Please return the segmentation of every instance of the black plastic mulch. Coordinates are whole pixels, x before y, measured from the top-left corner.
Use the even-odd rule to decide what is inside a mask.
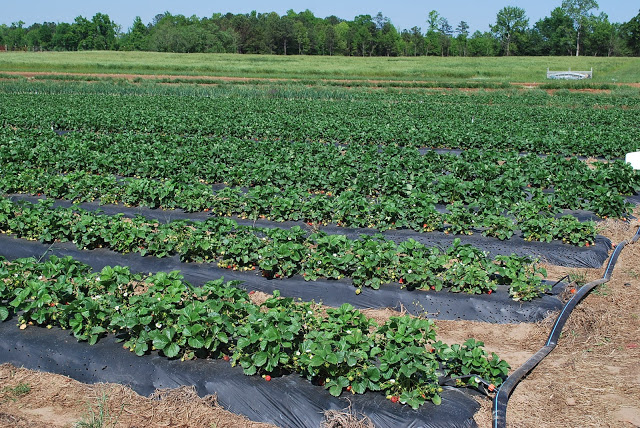
[[[388,401],[381,393],[371,392],[361,395],[344,394],[337,398],[330,395],[328,391],[294,374],[273,378],[269,383],[258,376],[245,376],[240,367],[231,367],[229,363],[222,360],[199,360],[187,361],[171,360],[154,353],[140,357],[126,350],[110,336],[99,340],[95,345],[79,342],[67,331],[55,328],[30,327],[24,330],[18,329],[14,318],[0,324],[0,363],[10,363],[19,367],[65,375],[84,383],[110,382],[128,385],[141,395],[148,395],[160,388],[172,388],[194,385],[200,397],[216,393],[219,405],[231,412],[244,415],[251,420],[270,423],[284,427],[320,427],[326,410],[343,410],[351,405],[353,410],[370,418],[377,427],[476,427],[473,416],[480,406],[470,397],[471,391],[448,389],[442,392],[442,405],[426,404],[417,410]]]

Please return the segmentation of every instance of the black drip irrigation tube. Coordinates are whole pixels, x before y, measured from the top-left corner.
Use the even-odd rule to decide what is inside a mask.
[[[640,227],[631,240],[625,240],[617,245],[608,263],[604,274],[602,278],[591,282],[582,286],[571,299],[567,302],[558,316],[555,322],[548,338],[544,346],[530,358],[520,367],[512,373],[498,389],[493,401],[493,428],[506,428],[506,414],[508,401],[513,391],[520,381],[538,365],[556,346],[563,328],[568,318],[573,310],[577,305],[592,289],[601,284],[608,282],[611,278],[613,269],[622,250],[627,244],[636,242],[640,237]]]

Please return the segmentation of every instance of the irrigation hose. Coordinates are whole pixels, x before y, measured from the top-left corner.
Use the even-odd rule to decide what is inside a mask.
[[[543,360],[556,346],[562,330],[570,314],[575,307],[593,288],[610,280],[615,265],[622,250],[627,244],[636,242],[640,237],[640,227],[631,240],[625,240],[617,245],[608,263],[602,278],[591,282],[582,286],[565,305],[556,320],[548,338],[544,346],[508,377],[498,389],[493,401],[493,428],[506,428],[506,413],[508,401],[517,384]]]

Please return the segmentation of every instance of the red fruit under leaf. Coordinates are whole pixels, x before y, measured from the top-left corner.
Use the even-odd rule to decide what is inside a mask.
[[[348,386],[347,386],[346,390],[349,391],[353,390],[352,389],[352,386],[350,385]]]
[[[396,403],[399,401],[399,397],[397,396],[392,396],[390,400],[391,402]]]
[[[403,278],[400,278],[399,281],[400,284],[403,284],[404,282]]]
[[[223,358],[223,360],[228,362],[230,359],[231,358],[227,355],[224,355]]]
[[[487,294],[489,294],[489,296],[492,292],[492,290],[488,290]]]
[[[265,381],[271,381],[271,377],[270,375],[266,375],[265,377]]]

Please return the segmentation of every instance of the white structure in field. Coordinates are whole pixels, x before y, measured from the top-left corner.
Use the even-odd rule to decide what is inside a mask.
[[[547,79],[557,79],[574,80],[591,79],[593,76],[593,68],[589,71],[571,71],[570,67],[568,71],[551,71],[547,67]]]
[[[627,153],[625,157],[625,162],[630,163],[632,167],[636,170],[640,170],[640,151],[636,152]]]

